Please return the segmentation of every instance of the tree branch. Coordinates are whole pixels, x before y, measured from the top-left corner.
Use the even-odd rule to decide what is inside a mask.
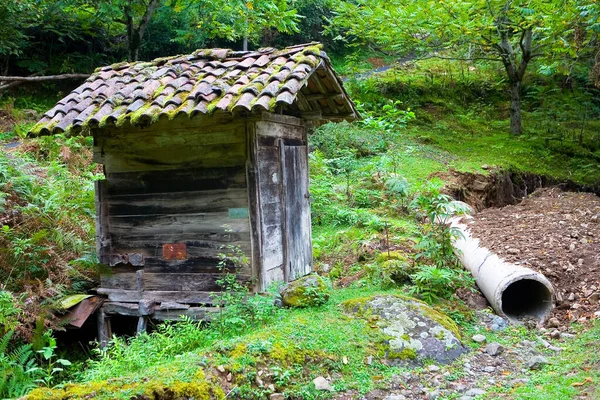
[[[27,77],[17,76],[0,76],[0,81],[7,82],[35,82],[56,80],[77,79],[83,79],[88,78],[91,74],[82,74],[77,73],[73,74],[52,75],[46,76],[31,76]]]
[[[158,6],[161,0],[151,0],[148,4],[144,14],[137,29],[140,38],[140,42],[144,34],[145,30],[149,23],[155,10]]]
[[[434,58],[449,60],[468,61],[488,61],[501,62],[504,60],[501,58],[479,57],[478,56],[472,57],[450,57],[435,55],[426,55],[428,56],[418,58],[421,59],[419,60]]]

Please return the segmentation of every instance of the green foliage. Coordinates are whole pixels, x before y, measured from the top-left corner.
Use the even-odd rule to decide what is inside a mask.
[[[10,154],[0,153],[0,225],[0,278],[3,283],[3,289],[23,294],[16,299],[27,298],[28,302],[17,300],[13,303],[20,311],[16,316],[3,318],[1,325],[15,326],[13,317],[18,321],[17,335],[21,338],[30,338],[37,326],[42,321],[53,301],[52,297],[77,292],[84,292],[94,285],[98,262],[93,255],[94,224],[93,219],[95,213],[93,180],[97,178],[94,167],[86,157],[91,155],[88,145],[80,139],[65,139],[58,137],[31,141],[21,147],[25,152],[14,151]]]
[[[365,267],[371,281],[375,285],[387,288],[396,287],[399,285],[410,283],[412,274],[414,273],[414,266],[408,258],[401,259],[390,259],[374,264],[367,264]]]
[[[151,365],[172,360],[175,356],[206,345],[212,338],[211,334],[203,328],[201,321],[193,321],[185,318],[184,321],[160,324],[153,333],[144,333],[133,338],[113,337],[108,346],[105,350],[95,350],[99,358],[89,361],[89,368],[83,373],[81,378],[87,381],[103,379],[109,377],[129,374],[143,371]]]
[[[440,186],[434,183],[430,183],[423,193],[419,194],[413,201],[411,205],[417,214],[427,217],[428,222],[422,225],[422,229],[423,235],[415,247],[419,251],[414,258],[417,260],[424,259],[434,263],[437,267],[442,268],[446,266],[454,267],[459,265],[452,242],[461,235],[459,230],[448,225],[451,217],[455,215],[464,214],[467,210],[463,205],[453,201],[449,196],[439,192]]]
[[[218,266],[221,271],[221,276],[216,283],[221,286],[222,291],[215,295],[219,296],[219,310],[211,318],[211,328],[222,334],[238,334],[250,328],[256,327],[269,321],[277,311],[272,296],[265,296],[258,294],[251,294],[247,283],[240,282],[236,270],[230,269],[248,267],[248,258],[240,248],[235,246],[226,246],[226,253],[220,254],[221,260]]]
[[[424,300],[429,303],[434,303],[441,299],[447,299],[451,297],[457,289],[464,287],[472,287],[474,283],[473,279],[469,277],[467,272],[451,268],[447,268],[430,265],[419,265],[417,269],[410,277],[414,285],[409,289],[412,294],[418,295]]]
[[[360,157],[371,156],[385,151],[388,146],[388,136],[385,132],[378,130],[360,128],[355,124],[351,124],[347,122],[329,123],[318,128],[309,138],[311,145],[319,149],[326,158],[333,159],[346,156],[350,153]]]
[[[14,332],[12,330],[5,333],[0,339],[0,398],[13,398],[22,396],[35,387],[40,375],[39,370],[36,364],[35,354],[30,344],[14,346],[12,340]]]
[[[588,34],[581,28],[584,23],[579,17],[578,2],[574,0],[568,1],[527,1],[481,0],[455,1],[451,3],[422,0],[410,2],[378,0],[374,1],[340,2],[333,24],[349,40],[360,43],[374,45],[384,51],[391,52],[403,57],[415,54],[427,57],[433,56],[471,60],[497,61],[504,67],[505,77],[512,91],[510,114],[511,119],[510,132],[514,134],[522,134],[521,111],[521,84],[532,60],[544,57],[551,65],[562,65],[562,71],[570,80],[575,60],[595,57],[587,48],[594,40],[594,34]],[[396,21],[391,28],[386,21]]]
[[[4,335],[9,333],[13,331],[17,326],[19,322],[18,317],[22,311],[20,308],[17,300],[12,293],[4,290],[0,290],[0,335]]]
[[[37,351],[40,356],[40,367],[38,368],[41,376],[37,381],[48,387],[52,387],[55,381],[64,371],[64,367],[68,367],[72,365],[70,361],[61,358],[57,358],[56,351],[57,347],[56,340],[52,335],[51,331],[47,331],[44,335],[44,339],[47,344],[42,349]]]
[[[17,0],[13,1],[3,2],[0,5],[0,56],[4,56],[17,55],[21,54],[26,43],[27,37],[25,30],[30,20],[34,15],[31,2],[24,0]]]
[[[35,352],[33,344],[20,344],[14,340],[14,330],[10,330],[1,337],[0,342],[0,398],[10,398],[22,396],[40,384],[49,387],[53,385],[63,374],[64,368],[72,365],[68,360],[56,357],[56,341],[50,331],[45,332],[41,340],[44,344],[43,348]]]
[[[402,102],[398,100],[394,101],[391,100],[379,102],[376,107],[372,104],[367,106],[373,110],[368,110],[365,105],[357,102],[357,106],[363,117],[360,122],[362,124],[367,128],[380,130],[389,132],[406,127],[407,123],[415,118],[415,114],[410,109],[404,110],[400,108]]]
[[[279,32],[288,33],[298,32],[298,17],[296,9],[292,8],[293,3],[287,0],[254,0],[250,1],[242,0],[226,1],[222,0],[216,1],[182,1],[175,9],[185,10],[186,13],[191,13],[194,17],[193,25],[184,35],[180,35],[178,40],[184,40],[199,33],[203,34],[208,38],[224,38],[231,42],[246,37],[255,43],[259,42],[264,31],[271,28]]]

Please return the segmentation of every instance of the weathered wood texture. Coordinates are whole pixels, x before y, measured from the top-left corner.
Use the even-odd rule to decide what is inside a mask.
[[[95,188],[96,226],[96,249],[100,263],[108,264],[111,251],[111,242],[108,221],[108,204],[106,200],[107,194],[107,180],[95,181]]]
[[[285,218],[284,222],[285,230],[285,262],[284,275],[287,280],[294,280],[311,272],[312,264],[311,225],[308,180],[308,169],[307,150],[306,146],[284,146],[282,153],[283,157],[282,164],[283,169],[284,207]]]
[[[210,320],[211,315],[219,311],[219,308],[213,307],[194,307],[186,306],[174,308],[168,307],[168,303],[165,302],[157,305],[152,311],[150,315],[151,318],[159,321],[170,320],[179,320],[186,317],[198,320]],[[139,305],[134,303],[106,302],[103,307],[103,312],[107,315],[111,315],[115,314],[134,317],[139,317],[140,315]]]
[[[141,301],[166,302],[174,302],[188,304],[214,304],[216,296],[214,292],[196,291],[146,291],[128,290],[116,289],[100,288],[97,293],[106,295],[109,301],[121,302],[138,303]]]
[[[260,224],[262,259],[261,289],[266,289],[273,281],[282,281],[291,279],[285,272],[286,259],[294,259],[296,254],[287,254],[296,247],[289,247],[289,243],[286,239],[290,233],[286,224],[286,195],[296,196],[308,185],[307,166],[302,163],[306,158],[295,163],[295,167],[302,166],[304,172],[298,173],[288,178],[293,179],[300,178],[305,179],[305,183],[291,181],[287,184],[293,186],[300,185],[298,190],[287,191],[284,179],[284,149],[293,144],[306,152],[306,132],[303,122],[296,118],[271,114],[263,114],[263,120],[256,122],[255,129],[256,134],[258,185],[259,190]],[[308,199],[299,203],[306,209],[300,210],[288,210],[290,217],[294,223],[305,220],[307,215],[310,224],[310,215]],[[304,257],[302,263],[305,267],[301,271],[306,270],[306,265],[312,265],[312,261]],[[295,228],[297,232],[304,232],[304,225]],[[302,217],[294,218],[299,211]],[[299,273],[295,267],[295,274]],[[310,248],[310,239],[307,244]]]
[[[173,127],[169,130],[152,129],[112,130],[97,132],[95,138],[95,159],[104,163],[107,179],[102,185],[100,208],[104,215],[102,228],[108,235],[107,260],[113,264],[113,273],[102,276],[100,293],[107,295],[109,301],[118,303],[161,302],[214,305],[214,294],[221,289],[217,282],[222,275],[219,266],[223,254],[232,254],[232,248],[244,253],[252,263],[240,269],[228,263],[227,268],[236,269],[242,283],[258,278],[256,290],[264,290],[274,281],[291,280],[310,272],[312,266],[309,211],[306,130],[302,120],[284,115],[262,114],[260,120],[225,121],[223,125],[187,127]]]
[[[238,123],[212,127],[188,128],[184,129],[100,132],[95,139],[95,158],[104,164],[107,177],[103,187],[102,207],[105,211],[110,238],[110,256],[107,263],[117,267],[112,275],[103,275],[100,292],[117,301],[164,300],[155,297],[156,293],[167,295],[172,301],[184,300],[188,303],[206,303],[209,299],[208,292],[221,290],[217,282],[219,275],[218,263],[235,247],[251,257],[249,206],[246,176],[246,145],[245,124]],[[138,283],[135,272],[118,266],[125,262],[144,268]],[[251,270],[249,266],[238,271],[241,279],[251,280]],[[165,246],[177,247],[177,253],[165,254]],[[142,284],[143,290],[137,290],[137,284]]]
[[[192,168],[216,168],[245,166],[246,158],[245,121],[239,121],[220,125],[193,129],[187,128],[182,129],[172,125],[168,130],[157,130],[125,131],[121,130],[105,131],[95,139],[94,150],[94,159],[104,165],[108,174],[124,172],[147,171],[163,171]]]

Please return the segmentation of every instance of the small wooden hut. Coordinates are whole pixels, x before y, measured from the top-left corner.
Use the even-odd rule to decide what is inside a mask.
[[[308,183],[307,127],[313,123],[355,119],[358,114],[320,45],[313,43],[277,50],[268,47],[251,53],[219,49],[199,50],[189,55],[163,58],[148,62],[123,63],[97,69],[82,85],[58,102],[30,132],[35,135],[63,133],[93,135],[95,161],[103,165],[105,179],[96,183],[97,251],[101,262],[111,267],[111,273],[102,276],[99,292],[107,297],[100,315],[115,313],[160,319],[169,319],[184,314],[197,317],[220,288],[217,282],[224,261],[222,255],[233,250],[246,256],[249,262],[233,264],[226,260],[226,268],[236,268],[240,278],[252,283],[254,291],[261,291],[274,281],[289,281],[309,273],[312,268],[311,232]]]

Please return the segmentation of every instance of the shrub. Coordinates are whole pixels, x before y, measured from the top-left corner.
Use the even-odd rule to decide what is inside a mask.
[[[362,157],[374,155],[385,151],[388,147],[388,135],[381,130],[364,128],[356,123],[341,122],[343,123],[328,123],[318,128],[309,138],[310,144],[318,149],[328,158],[339,158],[347,155],[349,151],[353,152],[357,157]]]
[[[427,302],[432,303],[442,299],[448,299],[458,289],[464,287],[469,287],[474,284],[473,280],[466,272],[450,268],[442,268],[430,265],[418,266],[416,272],[410,276],[414,285],[410,289],[411,293],[418,295]]]
[[[367,273],[370,279],[374,284],[383,286],[384,287],[392,287],[401,284],[405,284],[411,281],[411,275],[414,271],[414,267],[410,261],[406,259],[390,259],[374,264],[370,264],[366,266]]]

